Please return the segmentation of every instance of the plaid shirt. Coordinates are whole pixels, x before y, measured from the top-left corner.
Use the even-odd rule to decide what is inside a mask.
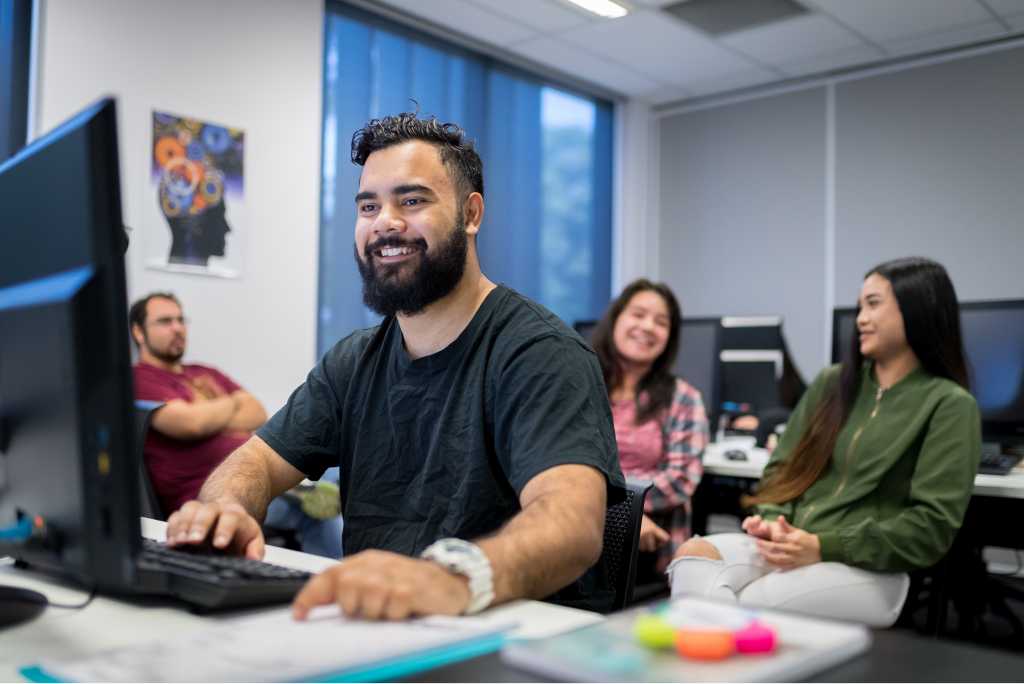
[[[691,497],[700,482],[703,473],[702,456],[709,439],[709,431],[706,413],[700,392],[681,379],[677,379],[675,391],[670,404],[644,425],[635,425],[635,402],[614,402],[613,409],[617,439],[622,449],[628,441],[633,448],[640,442],[639,433],[650,432],[656,422],[661,434],[660,445],[649,442],[647,447],[661,452],[647,454],[645,460],[652,465],[644,468],[623,466],[624,475],[653,481],[654,487],[648,492],[645,503],[645,513],[658,525],[669,533],[671,541],[660,549],[655,570],[663,571],[680,545],[690,538]]]

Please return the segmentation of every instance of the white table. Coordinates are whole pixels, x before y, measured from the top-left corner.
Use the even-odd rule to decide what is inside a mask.
[[[82,655],[115,648],[144,644],[208,625],[212,621],[280,607],[256,608],[200,616],[189,613],[180,603],[159,597],[124,599],[99,595],[84,609],[74,610],[49,607],[35,620],[0,631],[0,682],[25,681],[18,671],[48,658]],[[534,601],[518,601],[484,611],[479,616],[502,623],[512,622],[520,624],[508,637],[523,639],[541,638],[591,624],[604,619],[595,613]],[[0,560],[0,584],[28,588],[42,593],[53,602],[73,605],[85,602],[89,593],[76,585],[47,574],[14,568],[11,559]],[[294,569],[317,573],[336,565],[338,561],[275,547],[267,546],[265,561]],[[165,539],[166,523],[142,518],[142,536],[161,541]]]
[[[767,450],[755,447],[755,439],[751,437],[727,437],[722,441],[709,444],[705,451],[703,461],[705,474],[713,475],[760,479],[770,455]],[[975,477],[974,495],[1024,499],[1024,468],[1018,467],[1005,476],[980,474]],[[747,461],[728,460],[724,455],[730,451],[740,451],[747,455]]]

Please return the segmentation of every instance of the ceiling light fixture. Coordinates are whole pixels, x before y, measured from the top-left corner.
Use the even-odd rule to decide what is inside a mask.
[[[590,12],[606,18],[618,18],[626,15],[628,11],[622,6],[610,0],[570,0],[568,1]]]

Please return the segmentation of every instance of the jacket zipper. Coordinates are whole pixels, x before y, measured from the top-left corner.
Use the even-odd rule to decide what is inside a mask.
[[[858,429],[851,440],[847,455],[843,478],[838,488],[829,499],[830,501],[838,496],[844,488],[850,472],[853,450],[858,439],[862,433],[879,412],[880,404],[883,394],[891,387],[880,384],[876,394],[876,404],[871,414]],[[811,506],[802,517],[797,526],[801,526],[816,506]]]

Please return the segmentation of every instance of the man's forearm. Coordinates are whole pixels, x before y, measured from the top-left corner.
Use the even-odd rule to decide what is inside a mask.
[[[296,475],[284,472],[285,480],[281,481],[282,469],[272,467],[271,458],[283,460],[258,438],[254,437],[237,449],[210,474],[199,493],[198,500],[203,503],[239,503],[254,518],[261,522],[265,519],[270,501],[279,494],[278,490],[284,491],[302,479],[303,475],[293,468],[289,467]]]
[[[497,535],[476,542],[490,559],[494,572],[495,604],[521,598],[543,598],[573,582],[598,561],[602,549],[605,508],[605,480],[603,474],[586,466],[570,465],[557,468],[583,469],[569,473],[569,480],[579,487],[556,486],[536,496]]]

